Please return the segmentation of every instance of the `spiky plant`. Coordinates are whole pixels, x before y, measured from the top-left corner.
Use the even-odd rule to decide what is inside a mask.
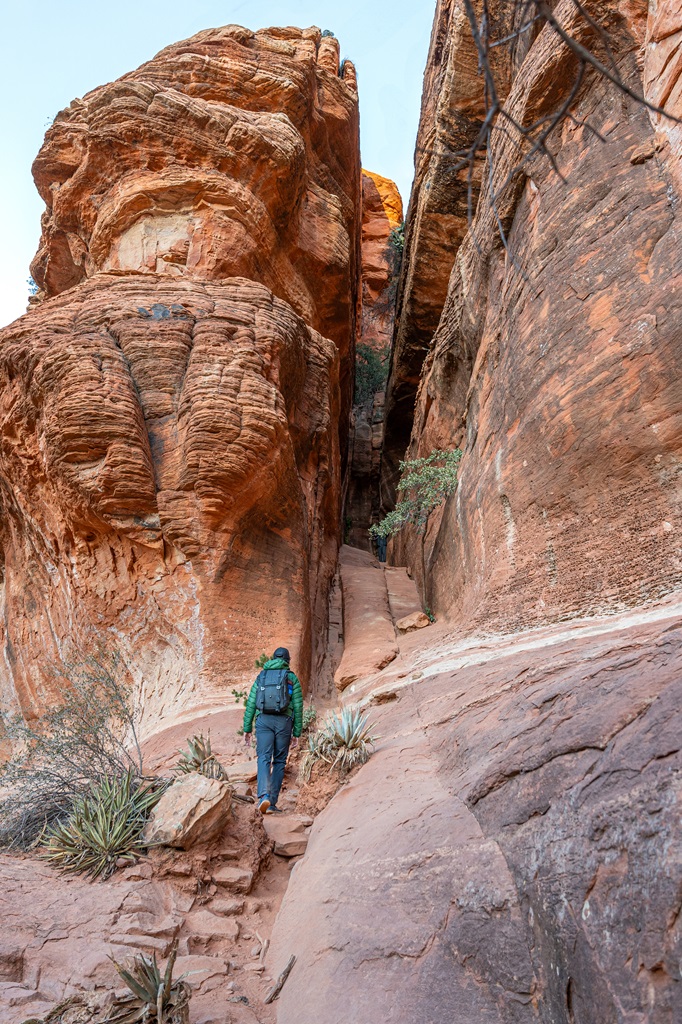
[[[167,786],[160,779],[141,783],[130,770],[122,776],[105,778],[90,787],[89,792],[74,799],[67,817],[49,826],[42,835],[41,843],[44,847],[43,858],[62,870],[74,873],[85,873],[92,878],[106,878],[115,870],[117,859],[132,862],[147,846],[142,840],[142,833],[149,815]]]
[[[128,969],[111,958],[117,972],[132,994],[117,999],[104,1024],[173,1024],[188,1024],[188,1006],[191,995],[190,987],[181,978],[173,983],[172,974],[178,950],[177,937],[173,943],[165,969],[162,973],[155,956],[150,957],[144,954],[137,955]]]
[[[179,751],[180,757],[173,770],[178,774],[189,774],[193,772],[198,772],[209,778],[226,781],[228,777],[226,771],[211,750],[210,734],[206,739],[201,733],[199,736],[195,735],[187,740],[189,751],[185,752]]]
[[[354,707],[345,707],[340,715],[332,714],[322,728],[308,738],[308,748],[302,763],[300,773],[303,780],[308,782],[314,764],[320,760],[330,764],[330,771],[335,769],[340,772],[346,772],[367,761],[376,742],[376,737],[372,735],[368,717],[363,715],[359,709]]]

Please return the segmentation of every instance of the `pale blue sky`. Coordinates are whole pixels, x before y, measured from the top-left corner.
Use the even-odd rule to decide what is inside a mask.
[[[209,27],[236,22],[254,29],[275,25],[317,26],[332,30],[340,42],[342,56],[350,58],[357,66],[360,92],[362,165],[397,181],[406,206],[413,173],[413,153],[418,121],[423,73],[436,0],[241,0],[120,0],[103,4],[64,0],[37,0],[29,5],[15,2],[2,18],[3,40],[0,67],[0,95],[4,96],[0,159],[1,169],[0,216],[5,238],[0,248],[0,327],[26,311],[28,267],[37,247],[42,206],[29,170],[53,116],[74,98],[136,67],[167,45]]]

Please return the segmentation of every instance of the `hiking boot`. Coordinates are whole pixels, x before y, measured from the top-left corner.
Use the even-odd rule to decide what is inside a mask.
[[[271,805],[268,813],[275,813],[279,814],[284,812],[282,809],[274,805]]]
[[[267,813],[270,807],[270,802],[268,798],[264,797],[259,801],[258,806],[259,811],[263,814]]]

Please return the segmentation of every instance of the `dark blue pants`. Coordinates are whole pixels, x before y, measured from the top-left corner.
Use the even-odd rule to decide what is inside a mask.
[[[292,735],[293,721],[290,716],[261,713],[256,717],[257,788],[259,801],[267,796],[272,806],[276,806],[283,779],[285,767]]]

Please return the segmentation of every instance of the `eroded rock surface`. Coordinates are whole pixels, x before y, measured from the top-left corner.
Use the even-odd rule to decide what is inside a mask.
[[[0,484],[2,492],[4,702],[25,715],[37,713],[61,684],[62,665],[99,648],[119,651],[121,670],[144,702],[146,732],[195,703],[209,704],[251,679],[254,656],[285,641],[304,684],[321,661],[329,584],[337,559],[342,461],[347,438],[357,286],[356,239],[360,228],[357,100],[353,66],[339,67],[337,41],[312,30],[276,29],[255,33],[229,25],[169,47],[140,69],[71,103],[50,128],[33,172],[47,206],[34,273],[47,298],[0,336]]]
[[[675,135],[657,134],[649,113],[602,80],[589,79],[573,112],[605,135],[605,143],[583,125],[568,121],[552,140],[563,182],[546,161],[532,159],[517,190],[507,189],[496,210],[506,227],[511,255],[503,250],[490,198],[519,156],[513,138],[498,137],[493,182],[486,180],[472,228],[456,253],[444,309],[423,371],[408,456],[426,455],[435,448],[463,447],[459,492],[431,520],[426,541],[406,531],[395,547],[396,563],[409,564],[422,581],[428,605],[470,625],[504,629],[638,605],[682,586],[680,475],[682,455],[682,351],[679,328],[682,266],[676,184],[679,162]],[[613,20],[613,46],[623,74],[637,91],[644,88],[655,103],[670,99],[676,114],[680,12],[660,4],[650,20],[649,36],[666,39],[663,63],[651,41],[641,77],[634,57],[647,38],[645,6],[629,7],[627,17]],[[526,124],[541,118],[574,78],[567,52],[545,27],[514,70],[507,103]],[[456,65],[471,66],[469,48],[452,29]],[[576,9],[566,6],[567,26],[581,34]],[[435,54],[427,78],[441,71]]]
[[[320,1009],[309,993],[324,992],[325,1017],[332,1024],[381,1019],[466,1024],[483,1020],[506,1024],[642,1020],[655,1024],[674,1020],[680,985],[680,836],[682,808],[679,714],[682,638],[679,607],[661,607],[638,625],[626,620],[497,640],[477,649],[439,637],[433,647],[412,651],[412,675],[403,668],[392,703],[370,709],[381,743],[376,753],[315,821],[305,858],[294,872],[275,928],[268,966],[275,975],[293,952],[298,960],[280,996],[279,1024],[314,1024]]]

